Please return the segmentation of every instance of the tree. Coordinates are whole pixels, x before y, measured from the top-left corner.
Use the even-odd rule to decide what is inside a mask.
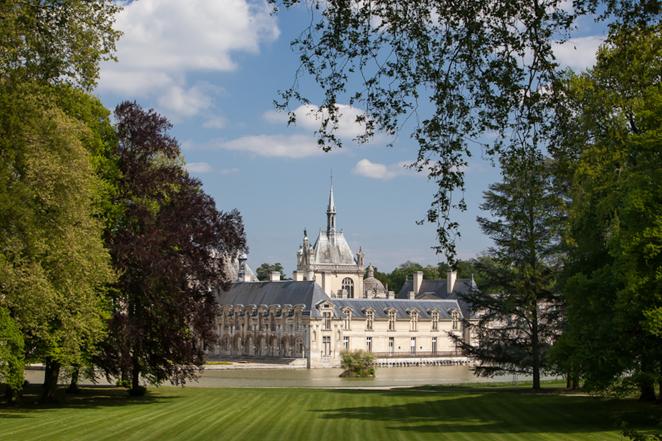
[[[81,365],[85,356],[104,335],[104,319],[106,314],[104,289],[114,278],[109,256],[102,240],[102,226],[97,218],[95,201],[101,183],[94,172],[90,154],[82,144],[88,133],[87,128],[60,110],[48,89],[32,83],[24,83],[19,88],[4,84],[0,90],[0,223],[0,307],[5,307],[23,334],[26,361],[42,361],[45,365],[44,399],[53,399],[61,366]]]
[[[0,15],[2,22],[0,29],[0,77],[16,84],[26,81],[35,81],[43,83],[66,83],[76,85],[89,90],[95,85],[99,75],[99,62],[112,59],[115,45],[120,33],[112,28],[113,23],[120,6],[112,0],[5,0],[0,5]]]
[[[184,169],[177,141],[167,134],[171,124],[152,110],[146,111],[134,103],[124,102],[115,109],[119,146],[120,168],[123,176],[118,195],[119,201],[124,207],[122,218],[109,239],[111,253],[120,277],[112,296],[113,310],[109,337],[97,362],[107,374],[131,380],[131,393],[138,394],[145,391],[140,385],[140,378],[156,384],[169,380],[177,385],[194,377],[203,361],[206,346],[215,343],[216,292],[232,283],[224,265],[246,249],[242,219],[237,211],[222,213],[216,210],[213,199],[204,193],[200,182],[190,177]]]
[[[581,75],[571,75],[563,85],[565,99],[558,123],[558,146],[554,153],[569,164],[569,193],[572,199],[567,236],[569,253],[564,288],[567,307],[567,326],[557,351],[557,358],[563,366],[582,378],[589,389],[604,389],[626,380],[638,385],[642,399],[654,399],[654,381],[662,382],[662,340],[659,332],[662,303],[662,166],[662,150],[660,142],[662,103],[660,46],[662,27],[637,26],[614,29],[598,53],[595,68]]]
[[[287,8],[306,4],[310,10],[310,25],[291,43],[301,58],[292,87],[281,92],[277,107],[289,111],[290,122],[296,122],[295,105],[301,103],[314,112],[319,120],[318,143],[325,151],[343,146],[338,132],[339,116],[350,106],[361,107],[356,119],[366,130],[356,141],[365,142],[378,132],[393,136],[406,132],[418,143],[418,154],[412,168],[428,174],[438,187],[424,220],[437,224],[438,249],[453,265],[455,258],[455,240],[459,225],[449,216],[452,208],[463,209],[464,169],[473,146],[481,148],[490,156],[519,151],[524,139],[540,152],[547,146],[542,127],[553,120],[549,117],[556,97],[548,91],[561,73],[553,49],[556,42],[568,37],[580,18],[611,19],[615,22],[657,22],[660,9],[659,3],[651,0],[625,2],[574,0],[570,9],[563,0],[466,1],[462,2],[431,0],[271,0],[272,4]],[[308,74],[321,90],[321,101],[316,108],[299,88],[301,76]],[[476,141],[487,134],[494,140],[486,143]]]
[[[480,288],[462,296],[477,313],[478,324],[465,323],[477,338],[476,344],[464,341],[462,337],[452,336],[467,354],[479,360],[475,370],[479,375],[493,375],[500,372],[533,374],[532,389],[540,389],[540,374],[546,367],[546,354],[558,336],[559,296],[555,281],[560,265],[559,256],[560,234],[563,217],[563,202],[554,187],[549,164],[539,153],[531,150],[524,155],[502,162],[502,182],[491,185],[484,195],[482,209],[490,212],[493,218],[477,218],[481,228],[495,243],[488,253],[491,260],[483,259],[478,263],[486,278]]]
[[[259,281],[266,281],[270,280],[271,274],[273,272],[279,272],[281,279],[285,279],[286,277],[284,269],[282,265],[278,262],[273,264],[264,263],[259,266],[256,270],[256,275]]]
[[[22,389],[23,381],[24,355],[24,340],[17,323],[10,315],[8,309],[0,306],[0,384],[5,383],[7,388],[6,394],[9,402],[13,401],[16,397],[17,392]]]

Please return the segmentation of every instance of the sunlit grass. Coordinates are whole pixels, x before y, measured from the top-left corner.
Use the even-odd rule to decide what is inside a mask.
[[[146,397],[128,398],[124,389],[107,387],[85,388],[82,394],[67,396],[64,403],[46,406],[33,403],[36,397],[28,394],[23,403],[15,407],[0,407],[0,440],[316,440],[510,440],[619,440],[622,424],[645,430],[661,429],[662,406],[629,400],[617,400],[565,394],[548,386],[546,392],[535,394],[523,387],[481,386],[427,387],[386,391],[287,389],[217,389],[164,387],[151,389]]]

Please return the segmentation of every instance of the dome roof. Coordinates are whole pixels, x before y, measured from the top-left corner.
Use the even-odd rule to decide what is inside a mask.
[[[381,281],[374,277],[374,267],[371,265],[369,265],[368,270],[368,276],[364,279],[363,284],[365,293],[375,292],[376,293],[385,293],[385,288]]]

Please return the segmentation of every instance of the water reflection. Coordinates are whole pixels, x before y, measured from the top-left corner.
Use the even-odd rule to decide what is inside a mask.
[[[450,384],[484,382],[506,382],[527,380],[527,376],[503,376],[491,378],[475,377],[467,366],[439,366],[437,367],[420,367],[378,368],[376,372],[376,378],[370,379],[340,378],[341,369],[235,369],[205,370],[197,382],[189,383],[188,387],[204,387],[219,388],[232,387],[236,388],[253,387],[259,388],[278,387],[287,388],[291,387],[306,388],[375,388],[406,387],[439,384]],[[43,371],[27,370],[26,377],[31,383],[41,383],[43,379]],[[89,385],[89,380],[81,383]],[[108,384],[104,380],[99,384]]]

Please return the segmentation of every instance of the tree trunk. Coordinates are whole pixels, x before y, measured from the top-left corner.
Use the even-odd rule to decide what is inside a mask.
[[[654,382],[652,381],[642,381],[640,384],[640,394],[639,401],[655,401],[656,397],[655,393]]]
[[[658,400],[660,402],[662,402],[662,380],[661,378],[658,382],[659,393]]]
[[[72,372],[70,384],[67,389],[67,393],[77,393],[81,390],[78,386],[79,372],[80,368],[78,366],[74,367],[74,368]]]
[[[574,390],[580,389],[579,388],[579,374],[578,376],[577,372],[573,372],[572,377],[572,385],[571,389]]]
[[[56,401],[56,396],[60,367],[59,363],[49,358],[46,360],[45,367],[44,381],[43,385],[42,396],[42,401]]]
[[[572,387],[572,375],[570,371],[568,371],[566,375],[566,389],[570,390]]]
[[[132,377],[131,390],[130,392],[134,394],[138,394],[140,389],[139,378],[140,380],[140,370],[138,360],[134,355],[132,362],[132,373],[131,371]]]
[[[532,322],[532,333],[531,337],[532,343],[532,348],[533,364],[532,368],[533,372],[533,385],[532,383],[533,390],[540,390],[540,348],[538,338],[538,318],[537,301],[534,300]]]

